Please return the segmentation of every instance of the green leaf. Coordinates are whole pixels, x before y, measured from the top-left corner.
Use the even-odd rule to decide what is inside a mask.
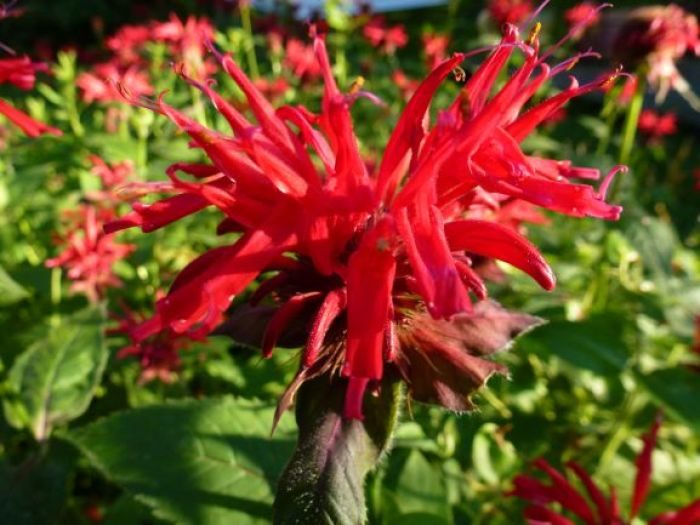
[[[432,523],[447,524],[451,523],[451,514],[447,494],[442,475],[438,467],[427,460],[424,454],[416,450],[412,450],[402,454],[395,454],[384,484],[382,508],[382,521],[386,524],[396,524],[403,523],[403,518],[418,515],[431,515],[431,520],[424,523]]]
[[[644,216],[631,224],[627,231],[627,235],[630,241],[640,253],[644,266],[650,271],[655,280],[659,283],[664,283],[672,274],[671,264],[675,248],[679,243],[676,233],[671,225],[659,219],[649,216]]]
[[[16,303],[28,297],[29,293],[9,276],[1,265],[0,267],[0,307],[8,306]]]
[[[609,376],[616,375],[624,368],[628,358],[624,344],[620,338],[620,328],[621,320],[613,318],[593,318],[582,322],[557,321],[549,323],[527,336],[528,340],[535,341],[545,347],[548,352],[564,360],[577,367],[587,369],[600,374]]]
[[[86,411],[99,384],[108,358],[108,354],[103,335],[103,317],[99,310],[90,308],[61,320],[60,324],[52,329],[45,339],[38,341],[17,358],[9,374],[9,385],[14,395],[4,402],[6,416],[13,425],[30,429],[37,440],[41,441],[47,438],[55,426],[66,423],[80,416]]]
[[[498,427],[495,423],[485,423],[475,434],[472,447],[472,462],[475,473],[483,480],[490,485],[498,485],[511,477],[517,464],[517,454],[512,444],[504,439],[496,439]]]
[[[398,382],[392,373],[384,376],[379,395],[365,394],[363,406],[364,420],[347,419],[342,416],[347,381],[332,379],[327,375],[305,382],[299,390],[296,411],[299,435],[297,447],[280,481],[275,502],[273,524],[278,525],[295,525],[301,523],[310,523],[322,525],[357,525],[365,523],[366,515],[364,492],[365,477],[376,465],[387,446],[396,423],[398,407],[399,389]]]
[[[225,397],[202,400],[190,400],[138,408],[115,414],[66,435],[104,475],[153,509],[157,517],[183,525],[268,524],[271,518],[273,489],[278,475],[293,449],[293,422],[283,418],[274,437],[269,437],[274,408],[263,403]]]
[[[636,377],[640,385],[644,387],[652,398],[658,402],[668,414],[680,420],[694,428],[696,432],[700,432],[700,405],[697,401],[698,389],[698,374],[683,368],[668,368],[655,371],[649,374],[636,373]]]

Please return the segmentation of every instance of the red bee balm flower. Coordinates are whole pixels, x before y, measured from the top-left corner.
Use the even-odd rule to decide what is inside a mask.
[[[252,123],[206,84],[184,78],[207,94],[232,128],[234,137],[204,127],[159,99],[152,107],[168,117],[207,154],[213,165],[176,163],[167,170],[176,194],[149,206],[140,204],[131,213],[107,226],[109,232],[137,225],[149,232],[212,205],[225,215],[218,232],[242,232],[236,243],[210,250],[187,266],[174,282],[167,296],[158,302],[155,315],[131,332],[138,341],[164,330],[196,336],[214,330],[234,298],[263,273],[276,272],[259,286],[251,301],[255,304],[271,294],[281,305],[271,317],[263,336],[263,352],[268,355],[293,318],[312,318],[297,383],[320,369],[338,370],[348,381],[345,416],[360,418],[364,390],[382,378],[385,363],[396,363],[419,399],[438,400],[454,408],[468,408],[468,401],[444,395],[445,384],[458,374],[462,383],[477,386],[503,367],[467,354],[462,343],[475,332],[473,320],[507,319],[505,312],[486,302],[472,313],[470,290],[479,298],[487,295],[484,283],[472,268],[469,254],[498,259],[525,271],[547,290],[555,286],[552,271],[535,247],[513,229],[487,220],[465,219],[468,208],[486,192],[501,194],[569,215],[617,220],[622,208],[605,203],[605,193],[615,169],[599,188],[569,182],[570,177],[596,178],[598,171],[524,154],[519,144],[531,131],[573,97],[604,87],[615,74],[580,87],[575,80],[562,92],[520,113],[541,85],[569,65],[549,67],[538,54],[537,36],[521,42],[516,28],[508,25],[502,40],[464,86],[459,95],[430,127],[427,114],[435,90],[466,57],[458,53],[438,66],[417,88],[396,125],[375,173],[369,173],[354,135],[350,107],[359,97],[368,96],[356,81],[349,93],[342,93],[333,77],[323,37],[315,36],[313,46],[325,83],[320,115],[296,105],[274,109],[230,56],[218,56],[222,67],[243,90],[258,123]],[[413,356],[423,351],[451,378],[424,380]],[[525,55],[524,62],[493,95],[496,79],[517,48]],[[532,323],[520,318],[507,318],[514,334]],[[497,342],[485,340],[478,350],[480,355],[494,351]],[[193,182],[177,175],[178,170],[194,177]],[[444,336],[451,321],[453,337]]]
[[[651,483],[652,461],[652,453],[655,446],[660,423],[659,417],[648,433],[643,437],[644,445],[636,461],[637,472],[633,488],[628,521],[622,518],[614,487],[609,499],[581,466],[571,461],[566,466],[578,478],[585,489],[588,497],[584,496],[567,480],[565,476],[556,470],[544,459],[537,460],[534,465],[550,478],[552,484],[548,485],[533,477],[526,475],[518,475],[514,480],[515,487],[511,494],[532,503],[524,512],[528,525],[574,525],[574,522],[548,507],[551,503],[557,503],[565,510],[580,518],[581,522],[587,525],[623,525],[632,521],[638,514],[647,498]],[[649,520],[649,525],[692,525],[700,523],[700,498],[680,510],[663,513]]]
[[[71,289],[75,292],[84,293],[90,301],[97,302],[102,298],[107,288],[119,286],[121,282],[114,273],[112,268],[115,262],[124,258],[134,250],[135,246],[115,242],[112,235],[103,233],[103,224],[114,219],[113,211],[106,209],[100,209],[89,205],[85,205],[68,213],[69,225],[67,233],[56,240],[66,249],[57,257],[44,262],[48,268],[61,267],[66,268],[68,277],[73,282]]]

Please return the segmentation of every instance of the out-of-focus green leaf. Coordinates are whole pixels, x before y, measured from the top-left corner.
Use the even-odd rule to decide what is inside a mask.
[[[576,366],[604,375],[612,375],[619,374],[626,364],[628,357],[624,349],[624,345],[620,338],[620,318],[596,318],[578,322],[558,321],[547,324],[526,337],[546,347],[547,351]]]
[[[417,516],[430,516],[430,520],[423,523],[440,524],[451,524],[451,514],[447,496],[447,492],[443,482],[441,473],[437,467],[428,461],[424,454],[416,450],[412,450],[407,452],[398,472],[390,473],[386,478],[383,499],[383,523],[388,524],[394,524],[403,523],[403,517],[413,519]]]
[[[62,319],[59,325],[53,328],[45,338],[36,342],[17,358],[9,374],[9,385],[14,395],[4,401],[6,417],[13,425],[29,428],[37,440],[45,440],[56,425],[63,424],[83,414],[88,407],[102,376],[108,356],[103,334],[103,316],[99,310],[91,308]]]
[[[28,297],[29,293],[9,276],[4,269],[0,265],[0,307],[12,305]]]
[[[655,371],[649,374],[636,373],[637,380],[647,391],[651,397],[659,403],[665,411],[694,428],[696,432],[700,432],[700,404],[698,404],[698,388],[700,381],[698,374],[683,368],[668,368]]]
[[[643,265],[649,270],[656,281],[662,282],[668,279],[671,273],[671,264],[674,251],[679,242],[676,234],[671,225],[659,219],[648,216],[644,216],[630,226],[627,230],[627,236],[632,244],[640,253]]]
[[[486,423],[479,430],[474,437],[472,449],[472,461],[476,474],[489,484],[497,485],[510,478],[513,473],[513,469],[517,464],[516,452],[512,444],[504,439],[496,440],[498,426],[492,423]]]
[[[264,524],[270,522],[272,497],[277,478],[294,447],[292,419],[283,418],[274,436],[269,437],[274,407],[262,403],[227,397],[198,401],[194,400],[144,407],[116,414],[68,434],[67,438],[81,449],[92,463],[109,478],[154,510],[155,516],[184,525]]]

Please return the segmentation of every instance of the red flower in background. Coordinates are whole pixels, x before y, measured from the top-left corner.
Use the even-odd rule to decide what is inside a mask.
[[[383,17],[379,16],[374,16],[363,28],[363,34],[373,47],[378,48],[387,54],[393,54],[408,43],[408,35],[404,26],[400,24],[391,26],[387,26]]]
[[[123,305],[122,309],[124,313],[120,316],[115,315],[111,316],[120,324],[107,332],[111,335],[123,335],[130,339],[130,344],[119,351],[117,357],[121,359],[132,357],[137,358],[142,371],[138,380],[142,384],[157,379],[165,383],[170,383],[175,380],[177,370],[181,367],[180,351],[188,346],[189,342],[187,338],[167,330],[145,340],[135,340],[131,334],[134,328],[146,319]]]
[[[119,85],[136,97],[152,94],[154,90],[148,78],[147,74],[136,65],[121,67],[112,62],[95,65],[92,72],[84,72],[79,75],[76,81],[76,86],[82,90],[82,99],[87,103],[99,102],[103,103],[112,102],[125,102],[119,89]]]
[[[317,60],[312,46],[307,45],[298,39],[290,38],[286,44],[286,50],[284,60],[285,65],[290,68],[293,75],[302,81],[306,81],[318,78],[321,74],[321,70]]]
[[[128,65],[137,65],[141,63],[141,52],[146,43],[151,40],[151,32],[150,28],[144,25],[122,25],[114,35],[106,39],[106,45],[116,56],[121,64]]]
[[[115,216],[111,210],[98,208],[92,205],[83,205],[78,208],[64,213],[67,220],[66,233],[56,236],[56,243],[63,248],[61,254],[54,258],[46,261],[45,265],[50,268],[61,267],[67,270],[67,276],[72,282],[71,288],[73,292],[85,294],[92,303],[103,299],[106,289],[121,286],[121,282],[113,272],[113,265],[130,254],[136,246],[115,242],[112,235],[104,233],[103,228],[106,223],[114,220]]]
[[[375,387],[383,376],[385,363],[397,364],[415,399],[439,402],[454,409],[469,409],[468,394],[504,367],[480,357],[500,349],[511,337],[536,322],[530,317],[511,314],[486,301],[473,308],[469,293],[483,299],[488,291],[471,264],[474,256],[500,259],[528,273],[547,290],[554,286],[554,274],[535,247],[513,229],[490,220],[465,218],[484,193],[519,200],[577,217],[619,218],[621,207],[605,203],[605,192],[617,168],[607,176],[599,189],[569,181],[574,177],[597,178],[598,171],[524,154],[519,144],[544,120],[572,98],[607,86],[616,73],[581,86],[574,80],[564,91],[522,111],[541,85],[570,65],[571,61],[549,67],[539,55],[536,35],[524,43],[513,26],[507,26],[502,40],[468,80],[452,104],[438,113],[437,122],[429,122],[427,112],[436,89],[466,57],[459,53],[439,65],[416,89],[394,129],[375,173],[368,173],[354,133],[350,107],[359,97],[372,97],[355,85],[348,94],[340,91],[332,74],[324,40],[316,35],[313,45],[325,86],[319,114],[297,105],[274,109],[230,56],[218,56],[221,66],[245,93],[255,124],[204,83],[184,78],[206,94],[231,127],[233,137],[207,128],[158,99],[151,108],[167,116],[206,153],[212,164],[176,163],[167,170],[174,194],[151,205],[139,204],[132,212],[107,226],[109,232],[135,226],[149,232],[213,205],[224,215],[218,233],[241,232],[236,242],[210,250],[188,265],[177,277],[166,297],[157,302],[155,315],[129,331],[138,343],[168,331],[196,339],[219,326],[231,301],[264,272],[267,276],[250,301],[268,314],[260,343],[267,356],[286,332],[308,320],[310,326],[297,378],[282,404],[289,401],[300,381],[326,370],[335,370],[348,380],[345,416],[360,419],[365,389]],[[495,81],[517,49],[525,61],[497,91]],[[480,333],[493,334],[486,340],[475,338]]]
[[[696,55],[700,53],[700,34],[697,18],[673,3],[665,6],[646,6],[631,10],[613,36],[613,54],[624,63],[634,67],[644,63],[648,70],[647,78],[652,86],[657,92],[657,101],[663,101],[670,89],[675,89],[695,107],[700,109],[700,102],[676,67],[676,61],[689,52]]]
[[[585,32],[587,28],[596,24],[600,17],[601,6],[594,2],[585,1],[567,10],[564,15],[566,21],[574,32],[573,37],[578,38]]]
[[[205,59],[206,49],[206,43],[213,40],[214,30],[210,22],[205,18],[198,18],[191,16],[183,23],[174,13],[167,22],[155,23],[152,28],[152,38],[156,41],[166,42],[170,44],[172,54],[185,65],[187,74],[197,79],[202,79],[216,71],[216,64]]]
[[[515,488],[510,494],[525,500],[531,504],[524,511],[528,525],[571,525],[575,523],[559,512],[553,510],[549,507],[555,503],[560,505],[563,510],[577,517],[587,525],[623,525],[631,522],[638,514],[647,498],[651,483],[652,455],[661,421],[657,418],[650,430],[643,438],[644,446],[636,460],[637,472],[627,521],[622,518],[615,490],[611,489],[610,497],[606,497],[603,492],[582,467],[571,461],[565,465],[578,479],[586,490],[585,495],[571,484],[563,474],[556,470],[544,459],[535,460],[535,467],[542,471],[549,477],[551,484],[546,484],[533,476],[519,474],[514,480]],[[700,498],[685,507],[676,511],[666,512],[648,520],[649,525],[692,525],[700,523]]]
[[[399,69],[395,69],[392,73],[392,82],[397,86],[401,93],[404,100],[409,100],[412,96],[420,83],[420,81],[407,76],[403,70]]]
[[[638,124],[639,132],[645,136],[652,142],[657,142],[664,137],[672,135],[677,132],[677,119],[676,115],[672,113],[660,114],[651,109],[647,109],[641,112]]]
[[[449,44],[449,36],[431,33],[427,33],[422,36],[425,56],[429,70],[433,69],[446,58]]]
[[[492,19],[500,26],[507,24],[512,24],[516,25],[526,20],[534,12],[534,7],[531,0],[489,0],[487,7],[489,13]]]

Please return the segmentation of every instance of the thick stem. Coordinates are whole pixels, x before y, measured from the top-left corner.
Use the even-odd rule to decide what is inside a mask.
[[[364,420],[347,420],[342,415],[344,397],[347,381],[334,376],[326,375],[308,382],[300,388],[297,401],[296,414],[299,431],[297,447],[279,482],[274,508],[273,524],[288,525],[306,523],[333,525],[360,525],[366,522],[364,490],[365,477],[377,464],[382,454],[387,450],[397,419],[400,392],[398,379],[391,374],[386,374],[377,392],[367,392],[364,403]]]

